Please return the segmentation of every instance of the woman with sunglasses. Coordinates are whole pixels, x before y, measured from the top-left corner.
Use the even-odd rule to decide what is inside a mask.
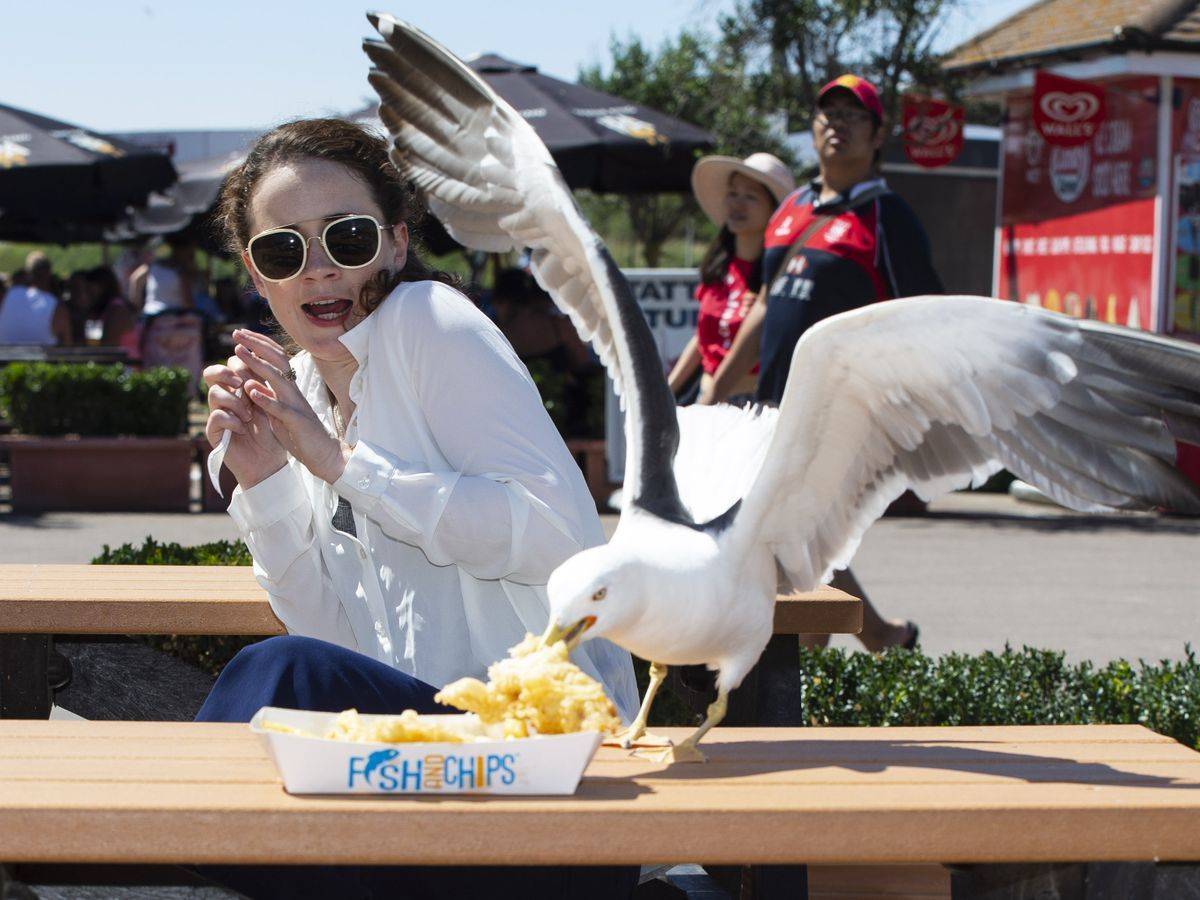
[[[238,251],[258,291],[266,298],[289,347],[248,331],[236,331],[234,358],[205,370],[211,410],[206,433],[214,447],[227,429],[232,433],[225,460],[238,482],[228,509],[254,558],[255,573],[289,634],[247,647],[226,667],[197,718],[206,721],[247,721],[262,706],[387,713],[446,711],[432,700],[438,688],[462,676],[479,677],[527,632],[542,632],[549,618],[545,584],[551,571],[571,555],[604,539],[588,488],[544,408],[528,373],[498,329],[440,274],[429,271],[409,246],[409,192],[388,160],[386,142],[340,119],[285,124],[262,136],[223,188],[220,210],[230,248]],[[637,869],[386,870],[227,870],[219,877],[251,896],[323,896],[461,894],[544,896],[622,896],[636,884]],[[627,722],[639,703],[629,655],[606,642],[592,640],[572,653],[579,666],[601,681]]]

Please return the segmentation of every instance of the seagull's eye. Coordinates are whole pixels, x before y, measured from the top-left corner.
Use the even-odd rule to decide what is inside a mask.
[[[607,587],[602,587],[593,594],[591,599],[594,601],[599,601],[604,599],[607,593]]]

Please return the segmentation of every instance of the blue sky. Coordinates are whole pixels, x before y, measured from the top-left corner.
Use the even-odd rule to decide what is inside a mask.
[[[26,108],[103,131],[174,129],[257,128],[296,116],[348,111],[366,103],[371,94],[365,78],[368,64],[358,45],[370,30],[360,0],[61,0],[51,8],[37,3],[6,4],[1,103]],[[606,61],[610,35],[637,35],[653,46],[685,27],[712,29],[719,13],[733,8],[734,0],[602,0],[597,4],[574,0],[429,0],[378,7],[410,20],[462,56],[489,50],[534,65],[553,75],[573,80],[580,66]],[[967,0],[966,8],[950,21],[938,44],[948,47],[1027,4],[1028,0]]]

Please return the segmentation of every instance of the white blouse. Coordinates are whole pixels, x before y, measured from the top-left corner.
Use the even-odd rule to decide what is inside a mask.
[[[248,490],[235,489],[229,511],[253,557],[256,578],[269,593],[272,608],[290,632],[322,639],[362,652],[439,688],[462,676],[479,677],[527,632],[542,633],[548,621],[547,579],[555,567],[579,550],[604,542],[603,531],[583,477],[546,412],[530,375],[500,331],[459,292],[438,282],[401,283],[374,313],[339,338],[359,362],[348,389],[356,410],[346,426],[346,440],[354,449],[344,473],[332,487],[289,456],[287,466]],[[626,722],[637,713],[638,697],[629,653],[600,638],[578,646],[573,661],[604,684]],[[336,433],[325,385],[307,352],[292,358],[297,385],[331,433]],[[333,528],[339,494],[352,504],[357,537]]]

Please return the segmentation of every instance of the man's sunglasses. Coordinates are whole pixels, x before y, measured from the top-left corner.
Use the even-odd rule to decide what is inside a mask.
[[[370,214],[354,214],[333,220],[324,227],[319,236],[307,238],[292,226],[266,230],[252,237],[246,247],[252,266],[264,280],[274,283],[289,280],[302,272],[306,265],[310,239],[319,241],[329,259],[343,269],[357,269],[370,265],[378,257],[382,244],[380,233],[388,226],[383,226]]]
[[[841,107],[840,108],[824,109],[819,110],[815,118],[818,123],[835,125],[853,125],[865,123],[869,121],[875,121],[874,115],[866,109],[860,109]]]

